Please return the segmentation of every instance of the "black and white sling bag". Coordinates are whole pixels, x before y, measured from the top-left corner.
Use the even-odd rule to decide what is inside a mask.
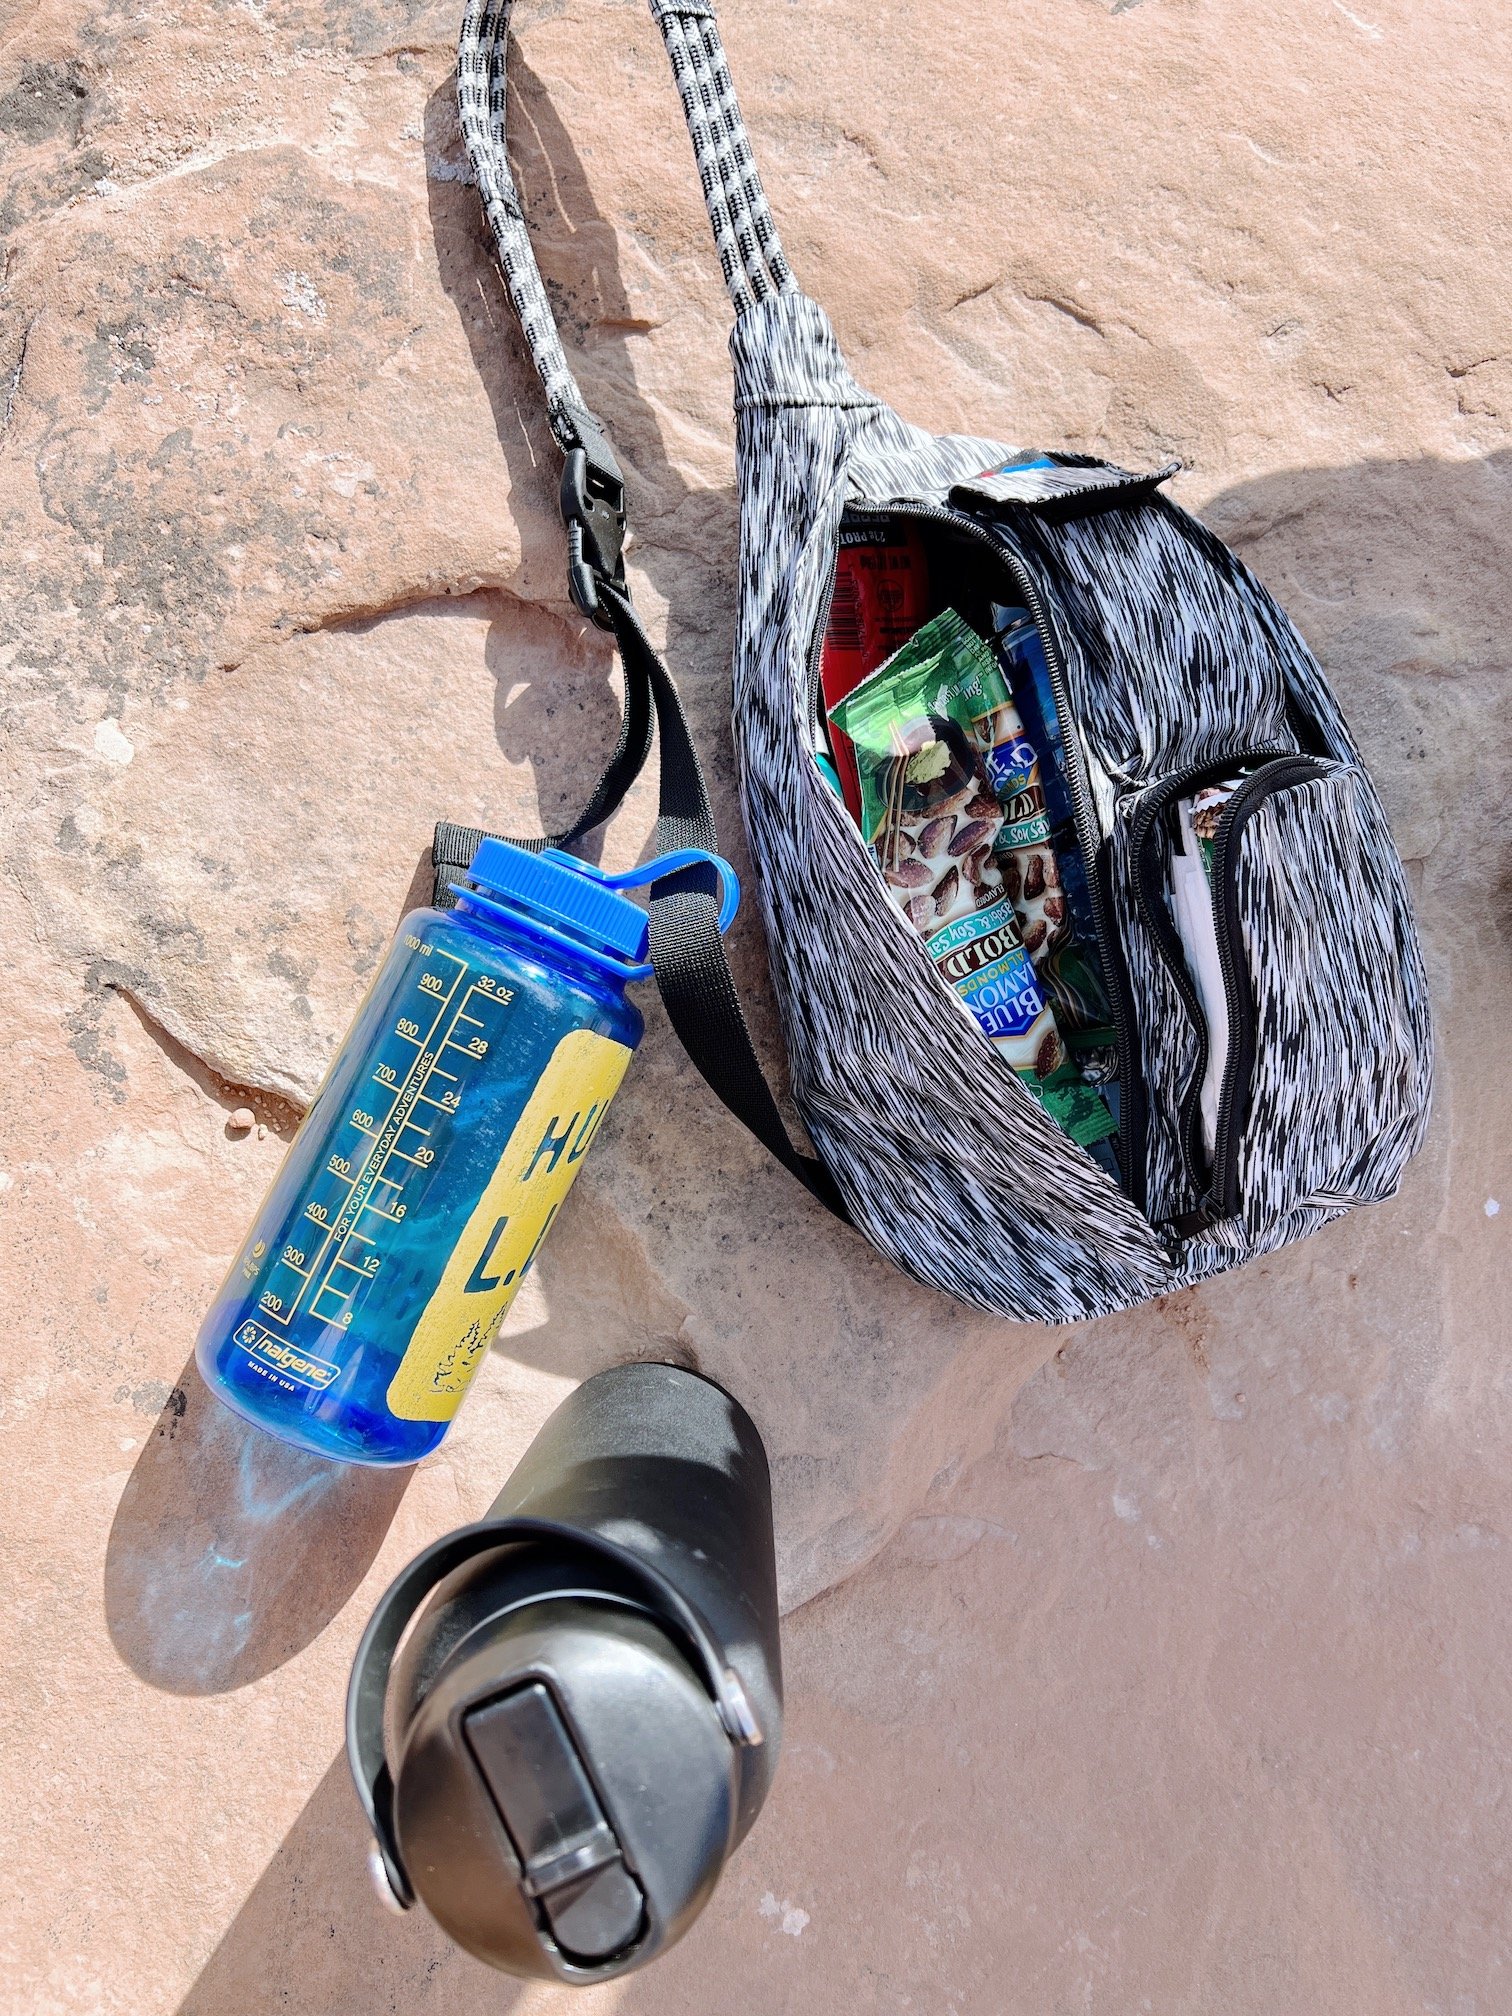
[[[708,0],[649,0],[669,52],[731,301],[742,563],[733,680],[733,734],[795,1099],[817,1155],[795,1149],[755,1056],[719,938],[711,879],[695,869],[652,887],[651,958],[672,1025],[720,1099],[810,1191],[910,1274],[988,1312],[1055,1322],[1097,1316],[1198,1281],[1312,1232],[1355,1205],[1392,1195],[1427,1126],[1433,1056],[1425,976],[1402,867],[1377,794],[1321,671],[1283,612],[1233,553],[1160,492],[1173,468],[1139,476],[1093,459],[917,430],[854,381],[823,313],[795,284],[762,189]],[[1087,906],[1110,1032],[1100,1065],[1118,1121],[1113,1175],[1065,1133],[960,1005],[818,763],[828,738],[817,673],[842,539],[885,539],[903,526],[926,556],[932,591],[986,636],[1007,611],[1031,629],[1057,711],[1069,865]],[[568,844],[613,813],[660,735],[660,850],[716,846],[707,792],[674,684],[634,612],[624,578],[625,498],[621,469],[567,362],[529,241],[505,149],[507,5],[467,8],[457,68],[462,134],[564,463],[561,495],[573,602],[616,636],[626,679],[619,746],[578,821],[543,844]],[[436,836],[437,891],[464,872],[481,834],[442,824]],[[1203,793],[1210,808],[1196,915],[1184,855]],[[1189,923],[1211,956],[1198,971]]]

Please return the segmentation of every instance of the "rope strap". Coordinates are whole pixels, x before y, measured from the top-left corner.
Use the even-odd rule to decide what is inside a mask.
[[[590,467],[620,475],[602,426],[587,405],[566,357],[529,236],[507,153],[506,56],[512,0],[468,0],[459,37],[457,83],[461,132],[496,246],[501,272],[530,355],[543,384],[551,428],[565,455],[578,448],[587,451]],[[661,30],[682,103],[725,281],[737,314],[795,285],[759,177],[711,6],[704,0],[649,0]]]

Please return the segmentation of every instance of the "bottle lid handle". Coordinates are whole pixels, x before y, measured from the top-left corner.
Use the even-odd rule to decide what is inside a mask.
[[[672,851],[620,874],[604,874],[596,869],[589,870],[602,885],[616,891],[643,887],[693,866],[706,865],[715,868],[720,884],[720,906],[717,927],[722,936],[727,932],[738,910],[742,894],[739,878],[733,866],[720,855],[706,849],[689,848]],[[653,965],[647,961],[626,970],[628,979],[641,980],[653,977]],[[566,861],[580,870],[586,867],[574,857],[556,855],[554,850],[546,850],[548,856]]]
[[[605,886],[614,889],[636,888],[670,876],[686,868],[698,865],[712,866],[717,872],[721,887],[721,900],[718,923],[721,934],[727,931],[737,912],[741,898],[741,886],[736,870],[725,858],[707,849],[691,848],[673,851],[623,873],[601,876]]]

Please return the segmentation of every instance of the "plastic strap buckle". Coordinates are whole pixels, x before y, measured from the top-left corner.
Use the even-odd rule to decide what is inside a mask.
[[[574,606],[602,628],[613,627],[597,589],[601,582],[623,591],[625,584],[623,549],[626,533],[625,495],[622,475],[605,443],[601,449],[573,448],[567,454],[561,480],[560,506],[569,541],[568,586]]]

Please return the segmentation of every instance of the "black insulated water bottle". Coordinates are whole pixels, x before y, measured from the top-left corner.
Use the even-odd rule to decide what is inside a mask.
[[[418,1899],[456,1942],[487,1963],[519,1976],[592,1983],[641,1966],[682,1936],[710,1896],[729,1854],[753,1824],[772,1781],[781,1734],[781,1675],[769,1473],[763,1446],[745,1410],[711,1381],[671,1365],[637,1364],[595,1374],[561,1404],[532,1443],[485,1520],[447,1536],[412,1561],[379,1603],[356,1656],[348,1698],[348,1759],[375,1837],[375,1870],[400,1909]]]

